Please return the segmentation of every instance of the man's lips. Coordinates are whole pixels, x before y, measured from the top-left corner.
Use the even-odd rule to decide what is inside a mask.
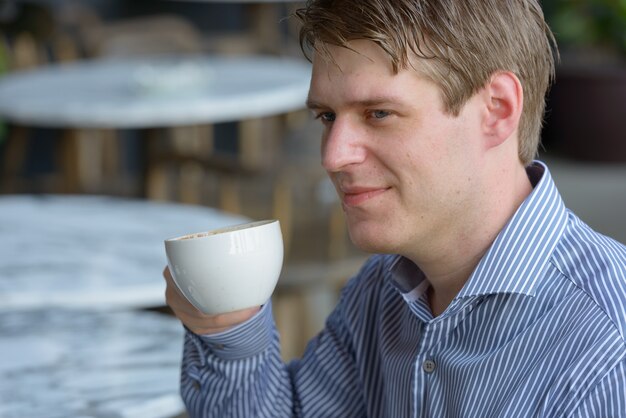
[[[342,201],[344,205],[352,207],[357,206],[389,190],[389,188],[347,188],[342,190]]]

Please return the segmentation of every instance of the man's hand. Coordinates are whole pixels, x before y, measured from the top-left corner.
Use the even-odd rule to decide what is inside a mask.
[[[249,319],[259,311],[261,307],[255,307],[227,313],[215,315],[209,315],[205,314],[193,306],[180,292],[174,282],[168,267],[166,267],[163,273],[166,283],[166,293],[165,291],[166,302],[180,321],[192,331],[197,334],[212,334],[224,331]]]

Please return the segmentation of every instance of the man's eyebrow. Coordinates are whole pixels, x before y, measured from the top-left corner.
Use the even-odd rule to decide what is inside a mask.
[[[394,104],[397,105],[404,105],[404,101],[396,97],[392,96],[380,96],[378,97],[349,101],[346,104],[349,106],[372,107]],[[312,109],[316,109],[329,108],[329,106],[310,98],[309,97],[306,101],[307,108]]]
[[[307,108],[310,109],[318,109],[326,107],[328,107],[310,98],[307,98],[306,102],[305,103]]]

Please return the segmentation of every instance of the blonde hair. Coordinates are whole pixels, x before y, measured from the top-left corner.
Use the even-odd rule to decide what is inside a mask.
[[[309,0],[305,7],[296,11],[295,15],[301,21],[300,44],[306,57],[311,60],[311,51],[330,59],[327,44],[348,47],[350,41],[360,39],[373,41],[381,47],[390,58],[394,72],[412,66],[412,57],[419,57],[419,71],[440,87],[446,112],[457,116],[466,101],[488,83],[492,75],[499,71],[511,71],[520,79],[524,93],[524,106],[519,127],[519,159],[526,166],[535,158],[539,144],[545,106],[545,96],[554,76],[556,45],[553,35],[545,21],[540,5],[535,0]]]

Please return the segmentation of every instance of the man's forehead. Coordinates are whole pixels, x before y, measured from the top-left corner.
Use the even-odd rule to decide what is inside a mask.
[[[354,78],[346,77],[329,79],[324,76],[311,83],[306,105],[312,109],[333,108],[338,106],[368,108],[379,108],[393,106],[409,106],[419,93],[416,89],[420,89],[420,84],[414,80],[408,80],[408,74],[392,75],[387,78]]]
[[[391,58],[379,45],[372,41],[363,39],[349,41],[344,45],[340,45],[318,42],[312,54],[311,59],[314,66],[323,67],[333,66],[341,70],[342,68],[342,63],[350,62],[354,62],[362,64],[380,64],[393,69]]]

